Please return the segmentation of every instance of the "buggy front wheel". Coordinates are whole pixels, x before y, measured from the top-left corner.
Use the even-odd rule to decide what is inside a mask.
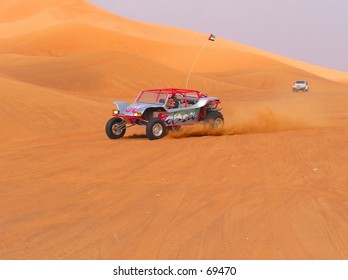
[[[146,134],[149,140],[156,140],[161,138],[165,136],[167,132],[167,128],[166,125],[161,119],[157,118],[152,118],[148,123],[146,127]]]
[[[118,117],[112,117],[107,123],[105,129],[105,131],[107,135],[110,139],[117,139],[123,137],[126,131],[126,124],[124,120],[122,118]]]

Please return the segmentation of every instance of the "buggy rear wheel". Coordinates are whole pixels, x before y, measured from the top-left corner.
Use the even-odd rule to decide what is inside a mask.
[[[167,132],[167,128],[166,125],[161,119],[157,118],[152,118],[148,123],[146,127],[146,134],[149,140],[156,140],[161,138],[165,136]]]
[[[209,125],[211,129],[216,130],[220,130],[223,128],[224,124],[224,120],[223,115],[219,112],[215,111],[211,111],[207,113],[206,121]]]
[[[112,117],[107,123],[105,129],[105,131],[107,135],[110,139],[117,139],[123,137],[126,131],[126,124],[124,120],[122,118],[118,117]]]

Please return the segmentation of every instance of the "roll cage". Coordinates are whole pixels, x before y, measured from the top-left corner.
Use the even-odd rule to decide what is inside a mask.
[[[156,103],[161,104],[165,106],[169,98],[174,97],[184,106],[181,107],[187,107],[191,105],[196,104],[198,100],[202,98],[207,97],[207,95],[197,90],[186,89],[172,88],[166,88],[164,89],[156,89],[144,90],[139,93],[135,101],[137,103]],[[218,105],[219,101],[216,105]]]

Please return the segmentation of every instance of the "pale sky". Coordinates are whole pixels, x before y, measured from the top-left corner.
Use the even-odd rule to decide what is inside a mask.
[[[114,13],[130,19],[178,27],[208,34],[212,33],[220,37],[306,62],[342,71],[348,71],[348,0],[87,0],[90,2]]]

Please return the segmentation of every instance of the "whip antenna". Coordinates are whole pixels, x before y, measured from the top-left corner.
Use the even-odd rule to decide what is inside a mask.
[[[188,84],[191,73],[198,59],[198,58],[209,41],[215,41],[216,36],[212,34],[211,34],[208,39],[208,40],[204,42],[197,54],[194,60],[188,73],[188,74],[185,87],[186,89],[188,86]]]

